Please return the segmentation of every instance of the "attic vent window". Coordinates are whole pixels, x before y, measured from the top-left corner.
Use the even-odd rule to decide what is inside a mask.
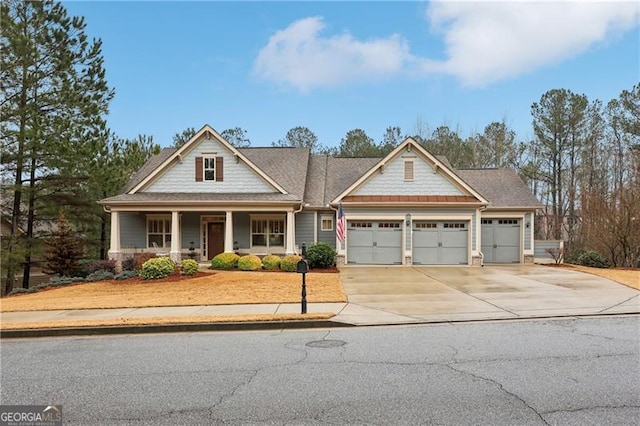
[[[413,181],[414,179],[414,161],[412,160],[405,160],[404,163],[404,181]]]

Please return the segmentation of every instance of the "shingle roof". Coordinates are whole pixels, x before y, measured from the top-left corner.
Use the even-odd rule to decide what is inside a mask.
[[[380,158],[337,158],[329,157],[326,172],[326,179],[324,199],[324,204],[328,204],[343,191],[353,184],[377,163],[382,159]]]
[[[164,148],[162,151],[149,159],[132,177],[122,191],[124,193],[128,192],[131,190],[141,182],[153,171],[158,167],[167,159],[178,149],[174,148]]]
[[[102,204],[135,202],[136,203],[152,203],[175,202],[181,203],[200,202],[273,202],[282,201],[287,202],[296,201],[297,197],[291,194],[271,193],[170,193],[148,192],[140,192],[133,194],[121,194],[101,200]]]
[[[238,149],[241,153],[286,190],[290,194],[268,193],[148,193],[126,194],[175,152],[176,148],[165,148],[158,154],[150,158],[147,162],[130,180],[123,190],[123,194],[102,200],[101,203],[136,202],[219,202],[238,202],[303,201],[311,206],[325,206],[353,184],[376,164],[382,158],[344,158],[310,154],[307,148],[256,147]],[[526,207],[537,208],[542,206],[514,171],[509,169],[462,169],[453,171],[491,203],[491,207]],[[447,157],[437,156],[439,160],[448,166]]]
[[[243,148],[238,150],[252,162],[280,185],[288,192],[298,197],[299,201],[303,199],[305,190],[308,162],[310,157],[308,148],[289,148],[273,147],[265,148],[258,147],[254,148]]]
[[[538,208],[543,206],[533,195],[518,175],[512,169],[462,169],[453,171],[490,202],[490,207],[525,207]]]

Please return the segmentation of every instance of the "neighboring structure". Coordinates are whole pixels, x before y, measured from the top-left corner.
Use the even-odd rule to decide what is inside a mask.
[[[180,149],[165,149],[147,162],[131,180],[121,194],[99,201],[111,214],[111,258],[121,260],[123,256],[142,251],[165,252],[178,262],[193,244],[200,260],[207,260],[222,252],[292,254],[304,243],[325,242],[337,248],[339,263],[396,265],[480,265],[483,258],[485,263],[526,263],[534,261],[534,212],[541,206],[514,171],[502,169],[453,170],[445,158],[433,156],[409,137],[384,158],[337,158],[315,155],[303,148],[234,148],[207,124]],[[347,223],[347,234],[344,243],[337,241],[335,228],[338,203],[342,203]]]

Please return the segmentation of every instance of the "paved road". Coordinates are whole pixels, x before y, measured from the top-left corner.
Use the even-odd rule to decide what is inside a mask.
[[[638,316],[557,320],[329,329],[270,332],[240,332],[4,340],[1,346],[2,373],[0,394],[3,404],[62,404],[65,420],[75,424],[493,424],[526,425],[551,424],[634,424],[640,416],[640,342]]]

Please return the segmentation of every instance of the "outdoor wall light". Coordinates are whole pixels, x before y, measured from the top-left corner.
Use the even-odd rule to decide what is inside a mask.
[[[526,222],[526,227],[527,229],[530,228],[530,222]]]

